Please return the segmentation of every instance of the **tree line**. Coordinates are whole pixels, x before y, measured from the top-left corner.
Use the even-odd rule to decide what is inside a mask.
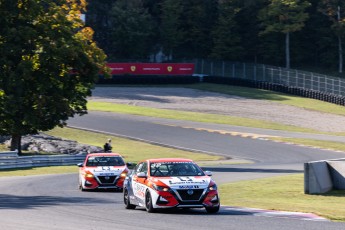
[[[91,27],[95,31],[94,38],[98,45],[108,55],[108,61],[116,61],[132,59],[137,60],[147,60],[150,55],[163,51],[167,61],[195,58],[209,58],[223,60],[240,61],[269,64],[297,68],[302,66],[332,68],[342,72],[343,58],[342,49],[345,30],[345,0],[340,0],[90,0],[87,7],[86,18],[86,25]]]

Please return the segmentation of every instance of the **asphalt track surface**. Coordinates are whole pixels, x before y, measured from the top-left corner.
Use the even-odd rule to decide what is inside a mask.
[[[122,193],[116,192],[82,192],[77,189],[77,174],[72,174],[0,178],[0,229],[98,229],[109,229],[113,228],[130,229],[234,229],[244,230],[255,229],[261,230],[322,229],[345,229],[345,223],[337,223],[315,218],[315,216],[307,214],[276,212],[222,206],[220,212],[212,215],[208,214],[202,209],[194,209],[182,212],[173,210],[156,213],[147,213],[144,209],[128,210],[124,209]],[[265,135],[271,135],[269,130],[263,130],[249,129],[244,132],[238,132],[240,127],[223,126],[190,122],[186,122],[98,112],[91,112],[87,115],[72,119],[68,122],[69,126],[78,127],[123,136],[178,148],[204,151],[213,154],[218,154],[237,159],[244,159],[254,162],[250,164],[213,166],[207,168],[214,172],[214,179],[220,183],[303,172],[303,163],[314,160],[341,158],[345,157],[344,153],[274,142],[265,139]],[[115,151],[117,144],[113,142]]]

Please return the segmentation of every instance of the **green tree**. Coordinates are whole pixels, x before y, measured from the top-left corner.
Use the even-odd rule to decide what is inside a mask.
[[[259,17],[262,22],[264,29],[261,34],[276,32],[285,34],[285,52],[286,68],[290,68],[290,33],[292,33],[300,30],[304,27],[305,23],[309,16],[306,12],[306,10],[310,5],[309,1],[301,0],[269,0],[269,4],[265,8],[260,11]]]
[[[113,50],[111,46],[112,46],[111,42],[112,40],[110,28],[111,28],[110,16],[112,12],[111,10],[113,6],[116,1],[112,0],[90,0],[88,2],[86,16],[86,25],[90,27],[95,31],[94,36],[94,40],[97,41],[97,45],[107,54]]]
[[[233,0],[232,3],[233,7],[240,10],[235,14],[234,19],[236,22],[238,28],[236,30],[239,35],[241,39],[241,46],[244,48],[241,52],[241,58],[243,55],[243,60],[247,60],[250,62],[264,61],[263,60],[260,55],[262,52],[267,50],[261,48],[260,40],[263,37],[259,37],[260,25],[259,20],[257,16],[260,10],[265,6],[264,3],[267,0]]]
[[[154,41],[152,41],[154,26],[151,16],[143,6],[142,0],[117,0],[112,9],[110,21],[111,25],[110,29],[111,33],[111,43],[112,51],[108,53],[109,57],[115,59],[133,59],[131,58],[140,59],[147,58],[153,46]]]
[[[236,15],[240,10],[233,5],[233,0],[221,0],[219,4],[219,13],[218,22],[212,34],[214,45],[211,55],[212,58],[230,60],[238,60],[242,58],[243,54],[243,49],[241,45],[241,38],[238,29],[237,23],[234,19]]]
[[[162,10],[160,27],[161,41],[162,46],[166,53],[169,54],[169,57],[172,58],[176,48],[183,43],[183,41],[185,34],[183,30],[183,20],[182,22],[183,9],[182,0],[164,0],[162,4],[161,11]]]
[[[77,114],[82,115],[87,113],[86,97],[91,95],[91,90],[101,69],[105,71],[104,64],[105,55],[92,40],[93,31],[85,27],[79,17],[86,4],[84,0],[47,0],[43,1],[31,0],[22,1],[2,0],[0,4],[1,15],[0,20],[0,135],[12,135],[11,150],[17,149],[21,155],[21,136],[29,134],[33,134],[51,129],[57,126],[64,126],[67,119]]]
[[[332,23],[331,27],[338,39],[338,69],[339,73],[343,73],[343,52],[342,45],[343,41],[342,41],[345,34],[345,1],[341,0],[321,0],[319,7],[320,12],[324,13],[323,14],[328,16]]]
[[[190,0],[186,1],[182,1],[183,7],[183,15],[182,20],[184,21],[182,30],[187,32],[184,37],[184,42],[179,47],[179,57],[196,58],[205,58],[209,56],[211,52],[213,46],[213,42],[210,38],[210,35],[213,30],[218,17],[218,0]]]

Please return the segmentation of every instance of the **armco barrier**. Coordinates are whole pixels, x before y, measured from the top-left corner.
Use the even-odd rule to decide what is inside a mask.
[[[304,164],[304,190],[305,194],[320,194],[325,193],[333,189],[344,190],[345,188],[345,157],[340,159],[334,159],[321,161],[317,161],[309,162]]]
[[[36,156],[30,156],[8,157],[2,157],[0,153],[0,169],[23,168],[37,167],[50,166],[58,166],[71,165],[75,165],[84,161],[86,154],[68,155],[58,155]]]
[[[18,151],[10,151],[6,152],[0,152],[0,158],[5,157],[18,157]]]

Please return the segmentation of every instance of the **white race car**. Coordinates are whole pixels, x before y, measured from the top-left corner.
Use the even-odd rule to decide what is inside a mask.
[[[125,207],[128,209],[133,209],[137,206],[145,207],[148,212],[153,212],[161,208],[205,208],[208,213],[215,213],[219,211],[220,205],[219,197],[216,184],[211,178],[211,172],[205,172],[195,163],[191,160],[187,159],[173,158],[163,158],[159,159],[150,159],[140,162],[130,174],[125,178],[123,191]]]
[[[91,153],[86,156],[84,163],[77,164],[80,168],[79,173],[79,187],[82,191],[86,190],[99,189],[116,189],[121,190],[123,187],[123,183],[126,176],[129,170],[123,159],[120,154],[114,153]]]

